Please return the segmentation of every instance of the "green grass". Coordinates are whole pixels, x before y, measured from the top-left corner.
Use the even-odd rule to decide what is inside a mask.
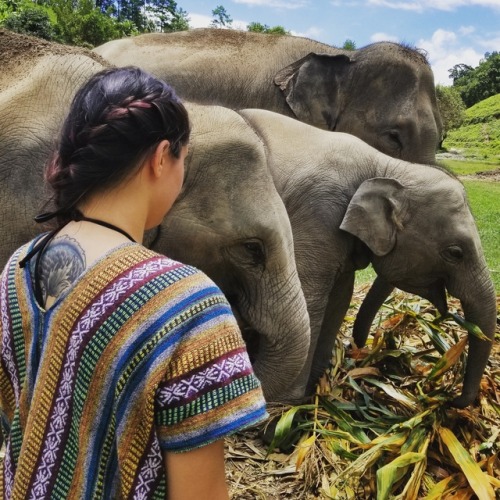
[[[468,158],[474,158],[482,160],[488,160],[500,164],[500,93],[482,101],[467,109],[465,113],[465,119],[463,124],[460,128],[448,131],[447,136],[443,144],[445,150],[455,149],[461,152]]]
[[[480,235],[483,248],[489,268],[490,268],[497,293],[500,293],[500,233],[499,229],[500,213],[500,183],[470,180],[463,180],[467,193],[472,212],[475,218]]]
[[[444,147],[448,150],[453,149],[461,151],[467,158],[474,158],[482,160],[488,160],[500,164],[500,119],[495,119],[482,123],[476,123],[465,125],[457,129],[449,131],[444,143]]]
[[[500,164],[496,163],[486,162],[482,161],[460,160],[455,160],[447,159],[438,162],[443,166],[451,171],[457,175],[461,176],[468,175],[473,175],[477,173],[491,170],[495,170],[499,168]]]
[[[464,123],[467,124],[491,121],[491,120],[500,118],[500,94],[497,94],[482,101],[467,109],[465,113],[465,119]]]

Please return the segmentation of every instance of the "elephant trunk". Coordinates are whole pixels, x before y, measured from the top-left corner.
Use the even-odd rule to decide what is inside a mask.
[[[465,318],[467,321],[477,325],[489,340],[482,340],[469,333],[469,347],[463,385],[462,394],[453,400],[451,404],[455,407],[462,408],[466,407],[474,401],[478,392],[482,376],[486,367],[492,346],[495,332],[496,322],[496,295],[494,287],[486,269],[482,274],[484,280],[478,281],[484,285],[476,294],[468,293],[469,298],[465,299],[455,294],[450,290],[452,294],[460,299]]]
[[[382,305],[392,292],[394,287],[388,283],[385,279],[380,276],[377,276],[372,286],[365,297],[358,311],[353,327],[353,336],[355,344],[359,349],[365,345],[372,324],[375,317]]]
[[[273,295],[273,299],[245,311],[240,306],[240,312],[244,317],[259,334],[259,349],[253,365],[255,373],[261,382],[266,400],[270,402],[289,402],[293,399],[294,383],[302,368],[307,358],[311,335],[309,317],[304,296],[296,272],[294,278],[287,280],[288,286]],[[255,300],[251,300],[248,304],[255,304]]]

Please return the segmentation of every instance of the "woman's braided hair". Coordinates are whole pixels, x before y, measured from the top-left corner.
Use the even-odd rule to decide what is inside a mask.
[[[170,143],[170,153],[178,159],[182,147],[189,142],[190,127],[187,111],[169,85],[136,67],[105,69],[96,74],[80,88],[74,98],[68,115],[63,125],[58,146],[45,171],[45,178],[52,190],[58,222],[62,224],[72,219],[78,205],[91,194],[117,185],[135,172],[142,162],[161,140],[167,139]]]

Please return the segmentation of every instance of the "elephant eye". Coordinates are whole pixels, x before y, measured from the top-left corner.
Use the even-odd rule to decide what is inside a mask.
[[[252,260],[253,264],[256,265],[263,264],[265,261],[265,252],[263,246],[261,242],[256,240],[247,241],[242,244],[244,248]]]
[[[238,242],[237,244],[225,248],[223,252],[230,261],[239,266],[254,268],[265,266],[266,258],[266,254],[265,247],[262,241],[258,239],[247,239]]]
[[[400,151],[403,149],[403,146],[401,138],[399,133],[395,130],[391,130],[387,132],[387,136],[391,145],[392,149],[396,149]]]
[[[458,262],[462,260],[463,258],[463,252],[462,248],[456,245],[453,245],[446,248],[443,253],[443,256],[446,260],[454,262]]]

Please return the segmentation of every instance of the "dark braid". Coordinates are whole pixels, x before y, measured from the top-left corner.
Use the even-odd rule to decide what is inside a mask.
[[[171,87],[164,82],[135,67],[106,69],[94,75],[76,94],[62,129],[59,145],[46,169],[45,178],[54,191],[53,198],[57,212],[58,223],[62,224],[72,219],[78,204],[97,191],[113,187],[135,173],[143,160],[161,140],[167,139],[170,143],[170,153],[178,159],[182,147],[188,143],[190,130],[187,112]]]

